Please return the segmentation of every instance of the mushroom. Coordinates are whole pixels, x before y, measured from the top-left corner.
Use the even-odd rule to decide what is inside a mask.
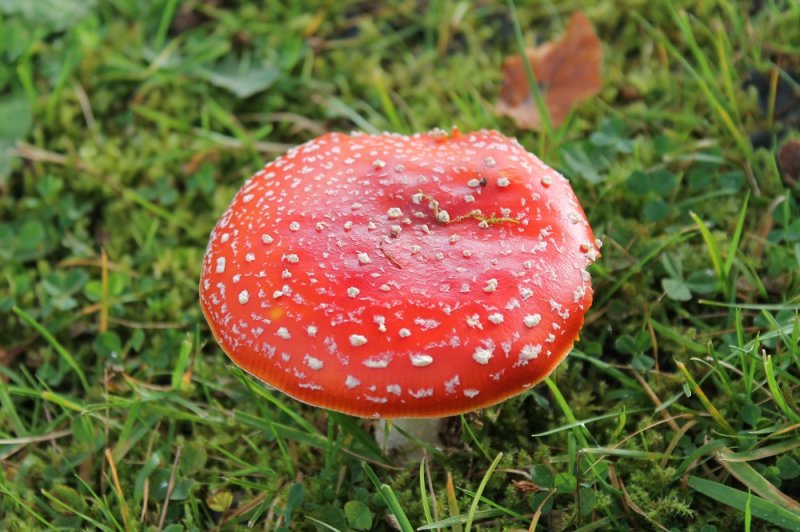
[[[233,362],[254,376],[301,402],[362,417],[379,418],[437,418],[487,407],[523,392],[549,375],[573,347],[593,296],[587,267],[598,257],[600,247],[568,181],[512,139],[488,130],[465,134],[437,130],[410,136],[329,133],[293,149],[256,173],[240,190],[212,232],[204,260],[200,285],[200,304],[217,341]]]

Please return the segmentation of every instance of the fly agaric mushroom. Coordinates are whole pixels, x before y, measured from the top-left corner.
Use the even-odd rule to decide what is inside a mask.
[[[204,260],[199,300],[216,339],[230,358],[247,372],[302,402],[362,417],[387,418],[442,417],[482,408],[519,394],[546,377],[572,349],[593,295],[587,268],[597,257],[600,247],[567,180],[514,141],[493,130],[465,134],[436,131],[411,136],[329,133],[294,149],[263,168],[243,186],[213,230]]]

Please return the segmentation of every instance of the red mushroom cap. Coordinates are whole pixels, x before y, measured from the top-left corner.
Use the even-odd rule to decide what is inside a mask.
[[[567,180],[513,140],[491,130],[465,134],[438,131],[410,136],[330,133],[296,148],[263,168],[243,186],[212,232],[203,267],[200,288],[201,306],[219,344],[235,363],[261,380],[306,403],[365,417],[434,417],[460,413],[491,405],[522,392],[548,375],[572,348],[593,295],[587,267],[598,257],[599,245]]]

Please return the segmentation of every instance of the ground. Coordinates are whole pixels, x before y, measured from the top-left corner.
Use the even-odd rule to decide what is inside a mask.
[[[397,527],[570,530],[670,529],[713,530],[800,528],[800,324],[800,216],[798,175],[778,164],[778,148],[800,135],[800,4],[790,1],[520,2],[515,13],[507,2],[431,0],[386,2],[175,0],[6,0],[0,4],[0,454],[0,518],[8,530],[61,528],[205,530],[212,528],[387,530]],[[266,389],[233,367],[212,339],[197,302],[197,282],[209,231],[245,178],[283,151],[328,130],[414,132],[456,125],[463,131],[494,127],[517,139],[570,179],[597,235],[604,240],[603,257],[591,270],[596,299],[577,347],[547,383],[499,406],[448,421],[444,449],[428,449],[426,461],[403,466],[377,449],[365,421],[309,408]],[[576,108],[559,128],[525,131],[494,111],[506,55],[559,36],[577,9],[583,10],[603,42],[602,91]]]

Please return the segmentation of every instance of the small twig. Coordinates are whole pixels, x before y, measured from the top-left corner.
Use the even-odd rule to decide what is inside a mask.
[[[81,84],[76,82],[72,84],[83,114],[87,127],[90,131],[94,132],[96,123],[89,98],[85,90]]]
[[[512,218],[495,216],[494,213],[487,217],[479,210],[473,210],[466,214],[447,220],[442,220],[438,214],[442,211],[439,207],[439,202],[433,196],[426,194],[420,190],[418,192],[423,198],[429,202],[428,205],[438,223],[444,225],[448,225],[462,221],[469,218],[491,225],[496,225],[505,222],[519,224],[519,220]]]
[[[82,161],[71,158],[62,154],[41,149],[32,145],[19,141],[11,151],[11,155],[19,157],[28,160],[42,162],[48,162],[66,166],[72,164],[76,167],[82,170],[88,170],[86,166]]]
[[[179,446],[176,451],[175,457],[172,468],[167,488],[166,496],[160,517],[157,529],[159,532],[163,530],[169,505],[169,501],[174,490],[178,464],[182,453],[182,447]]]
[[[35,443],[49,441],[61,438],[72,434],[72,430],[61,430],[38,436],[31,436],[16,438],[0,439],[0,445],[26,445],[31,443]]]
[[[402,265],[398,262],[396,258],[383,248],[383,241],[380,241],[378,247],[382,254],[395,266],[400,269],[403,269]]]

